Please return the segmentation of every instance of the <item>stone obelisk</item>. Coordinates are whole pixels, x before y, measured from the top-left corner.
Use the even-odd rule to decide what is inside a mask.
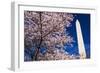
[[[77,36],[78,46],[78,50],[80,55],[80,59],[85,59],[86,57],[86,53],[84,43],[82,33],[80,23],[77,19],[76,21],[76,28]]]

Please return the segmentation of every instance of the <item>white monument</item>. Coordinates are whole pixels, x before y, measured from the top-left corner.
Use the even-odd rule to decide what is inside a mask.
[[[80,24],[78,20],[76,20],[76,29],[77,35],[78,45],[78,49],[80,56],[81,59],[85,59],[86,57],[86,53],[84,43],[82,33]]]

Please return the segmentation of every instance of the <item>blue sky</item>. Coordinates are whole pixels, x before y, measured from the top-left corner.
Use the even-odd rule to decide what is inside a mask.
[[[66,51],[70,54],[79,55],[78,50],[77,38],[76,34],[77,36],[76,30],[76,26],[75,25],[77,18],[79,20],[81,27],[83,38],[85,47],[86,53],[87,58],[90,58],[90,14],[79,14],[75,13],[73,14],[74,16],[74,20],[71,22],[72,26],[68,28],[67,27],[67,31],[69,34],[70,35],[73,37],[76,42],[73,43],[73,47],[71,47],[69,46],[68,48],[68,45]]]

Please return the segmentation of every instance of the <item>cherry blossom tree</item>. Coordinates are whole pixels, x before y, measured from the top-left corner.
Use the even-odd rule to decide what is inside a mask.
[[[58,60],[73,59],[76,57],[72,56],[71,56],[63,49],[65,44],[67,43],[68,44],[71,46],[72,46],[72,42],[74,42],[73,38],[66,32],[68,27],[72,26],[71,25],[71,21],[73,21],[73,15],[68,13],[60,12],[47,12],[31,11],[24,11],[24,42],[25,48],[24,46],[25,50],[27,47],[30,51],[30,47],[33,51],[34,49],[34,53],[35,54],[31,55],[31,57],[33,61],[36,60],[34,61],[41,60]],[[44,53],[42,52],[41,54],[41,49],[44,48],[45,48]]]

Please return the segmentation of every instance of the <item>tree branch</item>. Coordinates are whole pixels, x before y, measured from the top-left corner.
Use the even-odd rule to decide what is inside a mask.
[[[42,45],[42,39],[43,41],[42,36],[42,30],[41,17],[41,12],[39,12],[40,20],[40,34],[41,32],[40,41],[38,47],[36,48],[35,57],[34,55],[35,58],[33,59],[37,60],[38,54],[40,49],[41,43]]]
[[[41,38],[44,38],[50,34],[50,33],[54,32],[54,30],[58,31],[59,30],[63,27],[64,26],[62,26],[58,28],[57,29],[57,24],[56,26],[51,29],[53,30],[51,30]]]

